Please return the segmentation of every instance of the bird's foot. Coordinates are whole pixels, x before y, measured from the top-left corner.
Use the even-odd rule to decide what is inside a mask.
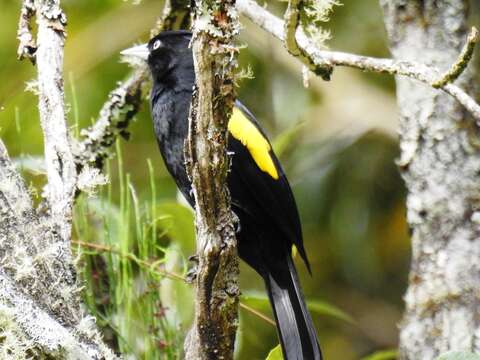
[[[192,283],[196,280],[198,271],[199,258],[196,254],[188,257],[188,260],[191,265],[188,270],[185,277],[187,283]]]
[[[232,211],[232,219],[236,234],[240,233],[241,229],[241,225],[239,217],[236,215],[234,211]]]

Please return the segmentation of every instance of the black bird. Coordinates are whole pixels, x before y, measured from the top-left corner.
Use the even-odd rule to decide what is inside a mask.
[[[227,181],[231,196],[232,209],[240,221],[240,229],[237,235],[239,256],[258,272],[264,280],[275,317],[280,340],[285,360],[321,360],[322,356],[313,322],[306,306],[295,267],[292,260],[292,247],[295,246],[310,272],[310,266],[304,249],[300,222],[295,200],[284,172],[264,132],[250,111],[237,100],[228,125],[228,151],[232,153],[231,166]],[[122,51],[123,55],[140,57],[147,60],[153,79],[150,101],[155,133],[166,167],[175,180],[177,185],[193,208],[194,199],[191,193],[191,184],[186,174],[184,154],[184,145],[188,130],[188,117],[195,77],[192,52],[190,47],[191,33],[186,31],[165,31],[150,40],[148,44],[138,46]]]

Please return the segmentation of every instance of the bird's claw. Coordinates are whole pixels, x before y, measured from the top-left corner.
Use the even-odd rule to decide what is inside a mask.
[[[232,211],[232,216],[233,224],[235,229],[235,233],[237,234],[240,233],[241,229],[241,223],[239,217],[234,213],[236,212]]]
[[[191,266],[188,270],[185,277],[187,283],[192,283],[196,280],[198,271],[199,257],[195,254],[188,257],[188,261],[192,264]]]

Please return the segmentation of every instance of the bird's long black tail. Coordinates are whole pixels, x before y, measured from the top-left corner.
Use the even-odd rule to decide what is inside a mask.
[[[289,254],[287,257],[288,268],[280,274],[266,274],[264,278],[272,307],[276,319],[277,327],[284,357],[285,360],[321,360],[322,356],[315,329],[312,320],[305,303],[295,267]]]

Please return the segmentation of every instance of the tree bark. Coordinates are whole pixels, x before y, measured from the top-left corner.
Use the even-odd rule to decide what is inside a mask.
[[[478,316],[480,309],[480,220],[479,196],[480,190],[480,150],[477,137],[477,126],[458,103],[444,94],[406,78],[396,77],[397,95],[400,114],[400,140],[401,154],[398,164],[408,190],[407,203],[407,216],[412,235],[412,259],[408,288],[405,296],[406,310],[400,326],[400,358],[405,359],[434,359],[441,353],[452,350],[480,352],[480,320]],[[454,63],[467,37],[466,32],[468,4],[466,0],[417,0],[413,1],[395,0],[381,0],[392,53],[396,59],[421,61],[444,72]],[[457,85],[472,93],[472,69],[468,69],[457,81]]]
[[[196,76],[196,88],[194,92],[189,123],[189,135],[186,148],[187,157],[187,169],[191,182],[196,205],[196,226],[198,263],[195,294],[195,314],[194,323],[185,343],[186,360],[200,360],[233,359],[235,336],[238,324],[238,307],[239,295],[238,276],[239,272],[234,225],[230,204],[230,198],[226,183],[229,162],[227,154],[227,126],[234,100],[233,72],[236,67],[236,48],[233,43],[233,38],[238,32],[239,26],[233,1],[205,1],[199,0],[195,1],[193,51]]]
[[[0,141],[0,324],[1,331],[0,359],[23,358],[87,359],[109,360],[118,358],[105,344],[95,324],[95,319],[86,312],[81,302],[81,285],[77,280],[74,261],[71,251],[71,237],[72,215],[75,193],[95,185],[95,180],[108,153],[108,149],[119,135],[125,136],[128,124],[138,109],[141,96],[141,86],[146,78],[144,69],[140,69],[111,93],[100,114],[99,120],[90,130],[83,130],[84,140],[75,145],[76,151],[72,150],[72,140],[68,130],[64,100],[63,77],[63,50],[65,35],[66,17],[61,9],[59,0],[24,0],[20,16],[18,35],[19,43],[18,55],[20,59],[27,58],[37,64],[38,76],[36,87],[39,98],[39,113],[44,136],[47,183],[43,194],[45,199],[39,208],[34,207],[28,190],[9,157],[4,144]],[[186,22],[187,2],[183,0],[172,1],[168,1],[162,18],[166,23],[160,22],[156,28],[167,28]],[[31,23],[35,17],[37,22],[37,35],[34,41]]]

